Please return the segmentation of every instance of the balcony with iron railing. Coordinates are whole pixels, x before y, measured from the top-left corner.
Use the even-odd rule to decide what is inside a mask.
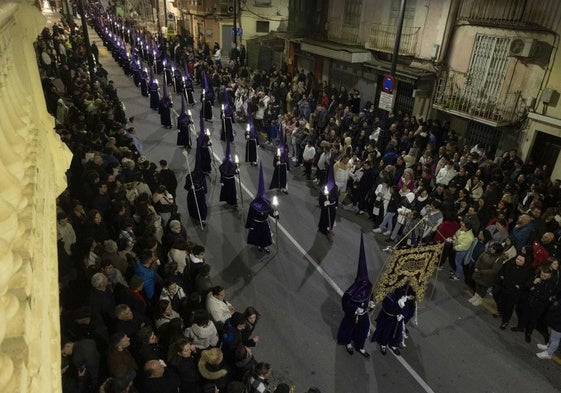
[[[458,20],[481,25],[509,27],[528,28],[543,28],[554,31],[558,28],[561,15],[561,2],[558,0],[463,0],[458,16]]]
[[[497,97],[490,97],[486,94],[485,87],[476,87],[472,86],[466,74],[458,72],[444,72],[439,79],[433,105],[434,109],[495,127],[514,125],[519,123],[524,113],[524,105],[520,91],[507,92]]]
[[[369,38],[365,44],[365,48],[376,51],[393,53],[397,31],[397,27],[393,25],[374,24],[371,28]],[[400,44],[399,54],[403,56],[415,56],[418,37],[420,31],[420,27],[405,27],[404,25],[402,32]]]

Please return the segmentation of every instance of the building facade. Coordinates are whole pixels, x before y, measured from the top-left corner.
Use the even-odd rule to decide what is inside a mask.
[[[539,150],[539,146],[532,147],[533,141],[553,141],[545,135],[555,134],[551,124],[542,136],[536,137],[537,123],[541,120],[551,123],[550,116],[559,117],[559,111],[555,112],[553,100],[546,97],[548,88],[552,93],[560,79],[555,71],[556,57],[561,16],[561,3],[551,0],[539,1],[535,0],[517,1],[497,0],[493,1],[463,0],[459,5],[450,39],[445,47],[433,101],[437,117],[449,121],[452,127],[465,136],[468,143],[488,146],[493,155],[499,155],[504,151],[521,147],[522,156],[548,166],[550,174],[558,158],[532,153]],[[541,117],[545,100],[552,104],[546,119]]]
[[[561,177],[561,166],[556,163],[561,144],[558,139],[561,111],[557,104],[561,85],[558,52],[561,16],[561,3],[554,0],[490,0],[376,0],[316,1],[290,0],[286,62],[290,71],[302,70],[313,73],[316,80],[359,89],[363,104],[373,103],[378,107],[383,76],[390,72],[392,55],[396,42],[397,28],[403,4],[403,25],[395,76],[396,84],[393,94],[393,112],[400,111],[424,118],[435,118],[447,122],[470,144],[478,144],[487,147],[491,158],[509,149],[520,149],[522,157],[547,166],[547,171]],[[542,146],[547,146],[547,154],[543,154]]]
[[[2,109],[0,120],[0,259],[0,392],[61,392],[61,357],[59,316],[56,221],[56,198],[66,187],[66,171],[70,163],[71,154],[54,131],[54,119],[47,112],[33,45],[46,20],[31,1],[7,1],[0,6],[0,105]]]

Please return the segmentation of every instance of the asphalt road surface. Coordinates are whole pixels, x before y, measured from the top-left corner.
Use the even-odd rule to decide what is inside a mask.
[[[338,325],[343,315],[340,303],[341,294],[354,280],[358,258],[360,229],[365,231],[365,247],[370,278],[374,282],[388,258],[382,236],[373,234],[367,218],[339,208],[333,244],[316,231],[320,212],[317,206],[317,186],[310,181],[306,181],[301,168],[293,168],[289,176],[289,195],[279,193],[278,243],[271,246],[271,254],[265,254],[246,244],[247,231],[244,227],[248,204],[256,190],[258,169],[242,162],[240,174],[243,191],[243,205],[237,212],[218,201],[220,191],[218,161],[209,179],[207,226],[202,230],[191,221],[186,211],[186,196],[183,186],[187,165],[181,148],[175,145],[177,130],[161,128],[158,114],[149,108],[149,102],[108,55],[91,29],[91,40],[96,40],[101,54],[101,60],[126,107],[127,116],[135,116],[134,126],[144,146],[144,153],[153,163],[165,158],[179,179],[177,199],[182,219],[192,240],[205,245],[214,283],[225,286],[228,298],[239,311],[250,305],[256,307],[263,316],[255,330],[261,340],[253,352],[257,360],[272,363],[274,383],[285,382],[296,385],[296,392],[303,392],[308,386],[318,386],[323,393],[462,392],[561,392],[560,366],[553,361],[541,360],[535,356],[539,336],[535,333],[531,344],[525,344],[523,334],[498,330],[499,323],[485,307],[476,308],[467,302],[468,294],[461,281],[448,281],[448,273],[433,279],[434,295],[418,306],[418,326],[409,326],[410,336],[399,358],[390,352],[384,357],[370,341],[366,347],[372,355],[368,360],[356,353],[352,357],[335,340]],[[219,141],[220,125],[218,103],[215,108],[215,122],[205,124],[211,130],[214,154],[220,161],[224,155],[224,143]],[[267,186],[272,176],[272,152],[261,148],[259,152]],[[232,150],[243,158],[245,145],[244,134],[245,124],[235,124],[236,135]],[[176,111],[180,110],[180,96],[173,97]],[[198,128],[198,104],[192,110]],[[194,164],[194,150],[189,156],[191,168]]]

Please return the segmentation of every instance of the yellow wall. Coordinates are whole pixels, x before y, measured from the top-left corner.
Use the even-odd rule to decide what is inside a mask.
[[[0,117],[0,348],[0,392],[61,392],[60,365],[60,343],[58,297],[58,280],[56,246],[56,196],[66,188],[65,171],[72,157],[53,130],[54,120],[46,111],[33,45],[36,38],[45,22],[39,11],[27,1],[13,1],[0,4],[0,106],[2,113]]]

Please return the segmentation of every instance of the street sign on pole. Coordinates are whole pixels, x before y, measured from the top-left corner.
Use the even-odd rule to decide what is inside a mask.
[[[387,110],[385,111],[391,112],[393,108],[393,96],[392,94],[381,91],[380,93],[380,97],[378,107],[380,109]]]
[[[236,36],[241,37],[243,34],[243,28],[239,27],[235,29],[236,33]],[[234,28],[232,28],[232,32],[234,32]]]
[[[392,93],[395,86],[395,79],[392,74],[388,74],[384,76],[382,83],[382,91],[388,93]]]

